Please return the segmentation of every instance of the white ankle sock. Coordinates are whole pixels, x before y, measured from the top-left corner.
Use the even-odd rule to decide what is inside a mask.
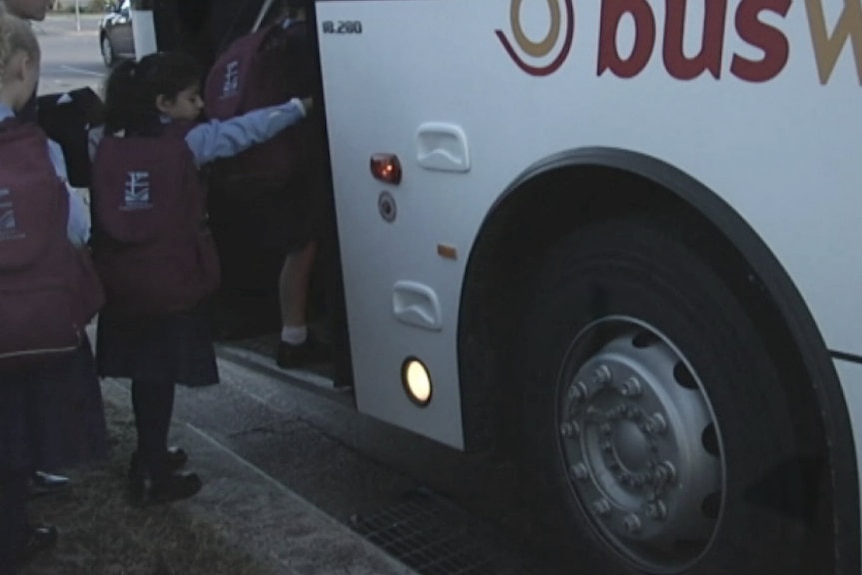
[[[283,326],[281,334],[281,341],[293,345],[302,345],[307,339],[308,334],[306,326]]]

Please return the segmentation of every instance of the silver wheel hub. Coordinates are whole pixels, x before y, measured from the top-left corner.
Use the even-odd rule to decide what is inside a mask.
[[[724,490],[724,467],[719,431],[705,391],[683,356],[656,330],[632,318],[609,318],[592,324],[575,339],[562,374],[558,411],[561,450],[573,492],[601,538],[621,557],[639,567],[660,572],[676,572],[692,564],[707,550],[718,525]]]

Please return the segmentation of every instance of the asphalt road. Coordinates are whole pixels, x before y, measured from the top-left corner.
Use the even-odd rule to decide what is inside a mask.
[[[342,394],[329,397],[266,367],[268,359],[260,355],[241,366],[225,356],[221,361],[222,384],[211,388],[182,390],[177,399],[175,428],[180,435],[189,433],[208,442],[335,520],[345,528],[375,534],[380,545],[396,545],[409,534],[379,526],[409,525],[418,539],[404,543],[414,551],[424,549],[424,555],[412,559],[420,575],[542,574],[553,575],[558,571],[539,559],[540,552],[526,542],[529,523],[524,510],[529,502],[520,501],[511,463],[485,456],[465,457],[441,446],[357,414],[351,407],[349,396]],[[75,18],[55,15],[36,26],[43,52],[41,93],[56,93],[88,85],[99,91],[106,73],[98,48],[98,16],[84,16],[81,31],[77,31]],[[106,387],[117,401],[124,401],[124,381]],[[321,569],[309,569],[307,573],[327,573],[320,558]]]
[[[50,15],[45,21],[34,25],[42,50],[42,71],[39,89],[40,94],[62,92],[89,85],[99,93],[106,73],[99,50],[98,35],[99,15],[82,15],[80,33],[76,28],[76,21],[74,15]]]

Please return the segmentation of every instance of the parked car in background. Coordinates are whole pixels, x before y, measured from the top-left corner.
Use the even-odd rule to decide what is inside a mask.
[[[118,4],[114,3],[110,4],[106,13],[100,23],[99,30],[100,46],[103,59],[106,66],[111,67],[118,61],[124,59],[133,59],[135,55],[132,26],[131,0],[123,0]]]

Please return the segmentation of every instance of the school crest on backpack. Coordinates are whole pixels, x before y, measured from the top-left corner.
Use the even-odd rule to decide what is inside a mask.
[[[7,188],[0,188],[0,241],[8,241],[26,238],[25,234],[18,229],[15,216],[14,205],[11,198],[11,191]]]
[[[153,205],[151,199],[150,171],[128,171],[123,195],[124,199],[124,204],[119,208],[124,211],[143,210],[152,209]]]
[[[231,60],[224,65],[224,75],[221,94],[219,99],[231,98],[239,96],[240,76],[240,64],[239,60]]]

